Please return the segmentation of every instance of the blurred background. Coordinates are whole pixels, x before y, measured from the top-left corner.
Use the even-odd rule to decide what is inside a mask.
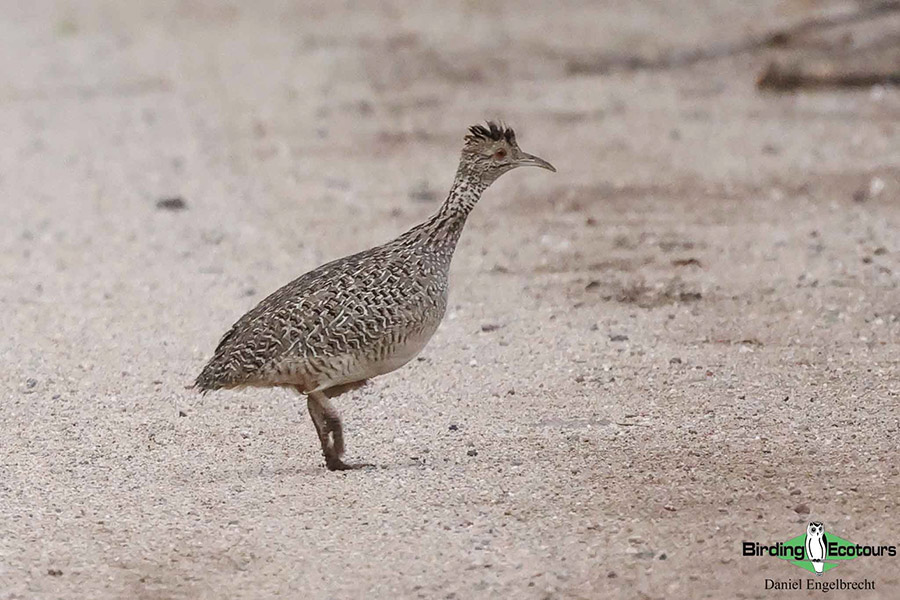
[[[874,544],[896,536],[898,285],[900,274],[900,2],[871,0],[456,2],[35,2],[3,2],[0,23],[0,304],[0,426],[4,440],[0,472],[0,597],[256,597],[263,595],[446,597],[708,597],[760,593],[770,562],[739,557],[738,541],[790,539],[814,516],[845,539]],[[454,261],[449,318],[416,364],[373,384],[342,405],[353,455],[374,459],[383,470],[333,477],[321,470],[313,432],[296,398],[277,389],[200,397],[185,389],[229,324],[277,286],[328,260],[389,240],[434,213],[450,187],[466,127],[489,118],[514,126],[522,149],[552,161],[559,173],[517,171],[492,186],[470,219]],[[878,576],[883,597],[892,597],[898,578],[860,559],[853,576]]]

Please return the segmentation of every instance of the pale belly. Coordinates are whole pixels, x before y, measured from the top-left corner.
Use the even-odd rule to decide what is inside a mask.
[[[341,385],[360,381],[388,373],[401,367],[417,356],[426,345],[437,329],[437,324],[434,326],[407,336],[402,342],[392,343],[386,340],[378,349],[359,355],[346,355],[329,359],[326,371],[316,375],[314,392]]]

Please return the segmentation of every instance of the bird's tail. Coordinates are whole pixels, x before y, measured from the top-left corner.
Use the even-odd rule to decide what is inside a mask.
[[[210,391],[214,391],[226,387],[218,375],[217,370],[211,362],[206,365],[189,388],[198,390],[201,394],[205,394]]]
[[[247,374],[235,366],[234,361],[221,357],[218,353],[203,368],[191,387],[198,390],[203,394],[210,391],[236,388],[247,384],[248,380]]]

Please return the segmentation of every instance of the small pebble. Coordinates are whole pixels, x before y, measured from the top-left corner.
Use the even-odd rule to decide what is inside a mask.
[[[180,197],[170,197],[161,199],[156,202],[156,206],[158,209],[174,211],[184,210],[187,206],[185,200]]]
[[[467,455],[471,457],[477,456],[478,454],[477,450],[473,449],[471,449],[467,451]]]
[[[876,198],[883,192],[885,188],[885,184],[884,180],[878,177],[874,177],[869,181],[868,194],[869,198]]]

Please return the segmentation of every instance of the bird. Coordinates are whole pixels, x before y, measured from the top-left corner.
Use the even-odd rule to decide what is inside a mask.
[[[466,220],[486,189],[502,175],[518,167],[531,166],[557,172],[549,162],[520,150],[514,130],[502,123],[490,121],[468,127],[454,180],[445,200],[431,217],[385,244],[326,263],[282,286],[237,320],[223,336],[192,386],[202,392],[249,387],[291,387],[307,398],[307,408],[319,440],[328,471],[340,471],[373,465],[344,462],[345,443],[341,418],[331,399],[365,385],[369,379],[394,371],[412,360],[425,346],[441,323],[448,303],[448,279],[451,261]]]
[[[826,560],[828,556],[828,542],[824,530],[823,522],[810,522],[808,525],[805,544],[807,559],[811,562],[817,576],[821,576],[823,572]]]

